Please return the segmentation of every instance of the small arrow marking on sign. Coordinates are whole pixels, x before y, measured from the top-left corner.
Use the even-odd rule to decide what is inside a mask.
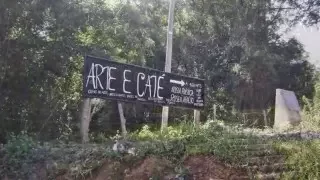
[[[182,86],[186,85],[184,84],[186,83],[182,80],[179,81],[170,79],[170,83],[178,84]]]

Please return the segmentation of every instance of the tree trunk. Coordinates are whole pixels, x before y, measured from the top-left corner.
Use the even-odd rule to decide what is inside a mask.
[[[118,109],[121,123],[122,135],[124,137],[125,137],[127,133],[126,128],[126,120],[124,116],[123,108],[121,102],[117,102],[118,106]]]
[[[263,112],[264,122],[264,126],[267,127],[268,125],[267,112],[264,108]]]
[[[200,111],[198,110],[194,110],[194,126],[197,127],[200,123]]]
[[[217,114],[216,104],[213,105],[214,111],[214,120],[217,120],[217,116],[216,118],[217,115],[216,112]]]
[[[91,103],[89,98],[85,98],[82,103],[81,118],[80,116],[81,120],[80,131],[82,139],[82,143],[88,143],[89,141],[89,127],[91,119]]]

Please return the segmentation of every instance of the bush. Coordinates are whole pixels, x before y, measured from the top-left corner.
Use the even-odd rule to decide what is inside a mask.
[[[4,146],[5,152],[7,155],[9,161],[19,161],[27,156],[31,151],[37,144],[26,132],[22,132],[21,134],[17,135],[11,134],[8,139],[8,143]]]
[[[310,100],[305,97],[302,98],[304,104],[303,115],[302,127],[304,130],[308,130],[320,132],[320,110],[319,112],[320,106],[320,82],[318,82],[315,86],[315,92],[314,96],[312,100]]]
[[[281,142],[276,144],[276,148],[281,152],[287,155],[286,163],[290,171],[287,173],[285,173],[283,179],[320,179],[320,140],[311,140],[309,141],[303,141],[301,142],[297,141],[285,142]]]
[[[141,130],[136,131],[130,134],[129,137],[130,139],[146,141],[144,140],[172,140],[183,139],[192,134],[189,134],[194,132],[192,128],[193,126],[185,123],[181,123],[181,124],[173,126],[169,126],[165,131],[161,132],[160,130],[156,130],[152,131],[150,127],[148,125],[144,125]]]
[[[39,152],[34,155],[34,151],[38,145],[39,144],[35,142],[31,136],[29,136],[26,132],[22,132],[18,135],[12,134],[9,135],[7,144],[5,144],[3,149],[4,155],[1,157],[0,155],[0,177],[4,175],[21,177],[25,178],[30,172],[30,168],[27,165],[27,163],[35,161],[43,156]],[[36,158],[30,159],[31,156]]]
[[[150,155],[154,155],[162,157],[177,159],[182,158],[185,153],[185,144],[181,141],[173,140],[175,141],[160,141],[144,142],[140,144],[137,148],[137,155],[140,157],[142,157]]]
[[[137,148],[139,156],[144,156],[150,154],[164,156],[179,157],[197,154],[213,154],[220,158],[229,162],[235,162],[244,157],[243,152],[235,150],[235,145],[252,144],[256,144],[262,142],[257,140],[257,138],[248,134],[242,133],[242,130],[238,128],[228,127],[221,122],[217,121],[210,121],[196,128],[191,124],[185,123],[168,127],[167,130],[161,133],[159,130],[152,131],[149,126],[145,126],[139,131],[137,131],[129,135],[129,139],[148,141],[143,143]]]

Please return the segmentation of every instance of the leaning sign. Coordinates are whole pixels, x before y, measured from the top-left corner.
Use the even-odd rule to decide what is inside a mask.
[[[178,106],[187,108],[198,109],[203,109],[204,105],[204,81],[200,79],[192,78],[164,72],[157,70],[131,65],[119,63],[108,59],[104,59],[90,56],[86,56],[84,65],[83,88],[84,97],[91,98],[100,98],[117,100],[122,101],[148,103],[152,103],[160,105]]]

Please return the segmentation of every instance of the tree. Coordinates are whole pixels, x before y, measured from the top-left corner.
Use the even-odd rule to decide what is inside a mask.
[[[82,97],[82,76],[83,56],[87,54],[103,57],[109,56],[116,61],[129,63],[164,70],[168,1],[154,0],[134,0],[122,2],[118,1],[92,0],[51,1],[47,0],[32,1],[28,0],[0,0],[0,124],[0,138],[4,140],[7,132],[19,132],[23,130],[36,133],[43,139],[62,138],[69,138],[71,134],[81,134],[77,131],[92,133],[109,132],[119,127],[120,117],[118,113],[118,103],[107,100],[91,106],[88,99],[84,114],[90,119],[81,124],[78,119],[81,115]],[[175,15],[172,72],[193,77],[204,78],[206,83],[206,108],[201,114],[203,119],[211,118],[213,114],[213,107],[217,107],[217,119],[229,120],[234,110],[239,112],[249,109],[256,109],[261,111],[273,105],[275,88],[292,89],[300,97],[304,96],[312,97],[313,76],[314,68],[307,60],[303,46],[296,40],[282,40],[278,31],[292,12],[299,11],[293,19],[289,19],[293,24],[301,21],[310,25],[316,24],[318,5],[317,1],[306,1],[280,0],[276,1],[240,0],[232,2],[221,0],[205,0],[201,1],[177,1]],[[156,124],[160,110],[160,106],[123,103],[123,113],[126,118],[127,129],[136,128],[135,124],[152,122]],[[190,118],[193,111],[172,108],[170,115],[171,122]],[[84,140],[88,140],[89,133]]]
[[[288,5],[286,13],[292,17],[294,18],[289,18],[293,24],[299,23],[300,22],[305,25],[309,26],[318,25],[320,20],[320,2],[317,0],[286,0],[285,3],[286,1]]]

